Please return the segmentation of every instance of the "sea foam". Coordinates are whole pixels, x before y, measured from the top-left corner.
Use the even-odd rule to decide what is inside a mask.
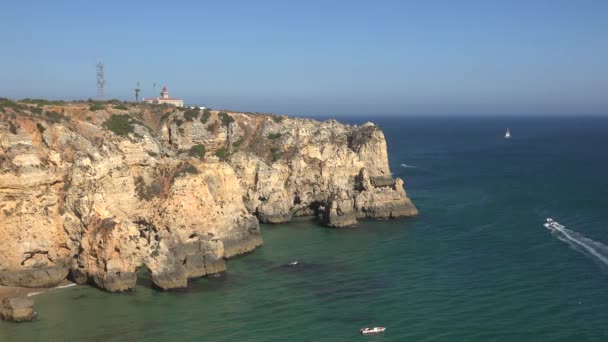
[[[554,227],[552,231],[555,236],[560,240],[567,243],[574,249],[595,259],[608,267],[608,246],[601,243],[572,230],[565,228]]]

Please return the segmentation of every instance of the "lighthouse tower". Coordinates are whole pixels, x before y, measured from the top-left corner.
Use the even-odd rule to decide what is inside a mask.
[[[178,107],[183,107],[184,105],[183,100],[182,100],[178,98],[172,98],[170,97],[166,86],[163,86],[162,90],[159,97],[149,99],[145,99],[146,104],[147,103],[156,104],[167,104],[172,105]]]

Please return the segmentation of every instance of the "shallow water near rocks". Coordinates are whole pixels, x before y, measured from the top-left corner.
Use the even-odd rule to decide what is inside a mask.
[[[221,277],[195,280],[186,291],[158,292],[143,279],[132,293],[108,294],[93,288],[77,286],[48,292],[35,297],[40,320],[34,323],[14,324],[0,322],[0,341],[123,341],[128,340],[175,341],[329,341],[377,340],[388,341],[528,341],[608,341],[608,267],[599,257],[572,242],[564,241],[543,227],[545,217],[553,217],[599,254],[608,243],[608,150],[608,120],[597,118],[570,119],[476,118],[439,119],[387,118],[377,120],[386,134],[392,173],[405,179],[407,191],[422,213],[418,218],[388,221],[364,221],[357,228],[336,230],[320,227],[313,221],[301,219],[289,224],[261,226],[265,245],[250,254],[228,261],[228,273]],[[359,336],[359,327],[385,325],[388,331],[378,336]],[[508,126],[513,138],[507,142],[502,136]],[[283,266],[296,259],[299,265]]]

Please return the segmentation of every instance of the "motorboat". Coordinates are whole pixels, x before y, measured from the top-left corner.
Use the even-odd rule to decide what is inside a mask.
[[[293,261],[288,264],[290,266],[294,266],[298,265],[299,262],[296,260],[297,261]]]
[[[507,128],[506,132],[504,137],[506,138],[504,139],[510,139],[511,137],[510,130]]]
[[[551,218],[546,218],[546,222],[544,225],[546,228],[551,230],[554,229],[563,229],[566,227],[560,224],[556,221]]]
[[[384,327],[368,327],[360,329],[361,334],[365,335],[372,334],[376,334],[384,332],[387,329]]]

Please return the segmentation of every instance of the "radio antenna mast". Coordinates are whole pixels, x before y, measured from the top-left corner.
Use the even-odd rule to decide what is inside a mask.
[[[136,103],[138,103],[139,102],[138,97],[139,99],[139,94],[141,89],[140,88],[140,83],[138,80],[137,85],[135,89],[135,95]]]
[[[103,100],[104,96],[104,87],[105,83],[104,72],[104,66],[102,62],[100,61],[97,65],[97,99],[99,100]]]

